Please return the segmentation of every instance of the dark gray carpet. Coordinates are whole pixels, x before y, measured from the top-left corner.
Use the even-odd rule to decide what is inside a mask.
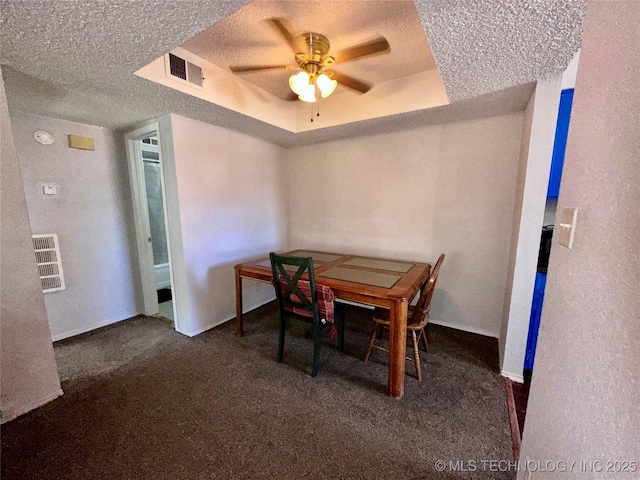
[[[56,353],[66,395],[2,427],[2,479],[21,479],[297,479],[301,478],[330,479],[511,478],[511,474],[487,471],[437,473],[434,464],[437,460],[512,460],[509,420],[502,377],[497,372],[497,340],[435,326],[429,326],[430,353],[422,353],[424,382],[418,383],[408,362],[404,398],[397,401],[386,396],[386,354],[375,350],[369,363],[362,362],[371,325],[370,311],[348,306],[345,354],[340,354],[333,345],[324,344],[320,374],[316,378],[310,377],[312,342],[299,335],[287,335],[284,364],[277,363],[277,316],[272,303],[246,316],[246,337],[236,338],[233,321],[192,339],[176,334],[170,325],[157,319],[140,317],[56,344]]]

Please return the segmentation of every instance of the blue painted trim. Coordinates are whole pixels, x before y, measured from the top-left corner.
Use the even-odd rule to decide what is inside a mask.
[[[555,136],[552,159],[549,181],[547,194],[547,198],[558,198],[562,173],[568,133],[570,120],[574,89],[565,89],[561,93]]]
[[[536,350],[538,333],[542,311],[547,274],[543,273],[537,273],[535,281],[534,292],[531,312],[525,357],[524,366],[524,370],[533,370],[534,360]]]

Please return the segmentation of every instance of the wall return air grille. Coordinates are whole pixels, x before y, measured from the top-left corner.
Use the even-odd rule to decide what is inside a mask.
[[[40,234],[36,235],[32,235],[32,239],[36,261],[41,282],[43,293],[46,293],[65,289],[65,285],[57,234]]]

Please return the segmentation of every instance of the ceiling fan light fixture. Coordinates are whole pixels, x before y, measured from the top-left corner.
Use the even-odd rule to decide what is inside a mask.
[[[306,72],[302,71],[292,76],[289,79],[289,84],[292,91],[299,95],[307,89],[310,85],[310,77]]]
[[[295,75],[292,75],[289,80],[289,84],[292,91],[297,94],[300,100],[310,103],[316,102],[315,89],[315,85],[310,81],[310,77],[307,72],[303,71]]]
[[[298,95],[299,99],[305,102],[311,103],[315,103],[316,102],[315,89],[313,85],[310,85],[310,87],[307,91],[303,93]]]
[[[318,76],[316,81],[316,85],[317,85],[320,91],[322,98],[326,98],[332,94],[336,88],[337,84],[337,81],[330,78],[325,74],[323,73]]]

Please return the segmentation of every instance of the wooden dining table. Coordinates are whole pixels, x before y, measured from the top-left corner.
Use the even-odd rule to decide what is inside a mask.
[[[288,256],[312,257],[316,282],[332,288],[336,298],[390,309],[388,368],[388,392],[391,397],[400,398],[404,392],[405,363],[406,359],[406,330],[408,311],[408,306],[430,273],[431,265],[424,263],[329,252],[305,250],[295,250],[282,254]],[[272,283],[272,273],[269,258],[265,257],[235,265],[236,283],[236,312],[237,334],[243,337],[242,278]]]

